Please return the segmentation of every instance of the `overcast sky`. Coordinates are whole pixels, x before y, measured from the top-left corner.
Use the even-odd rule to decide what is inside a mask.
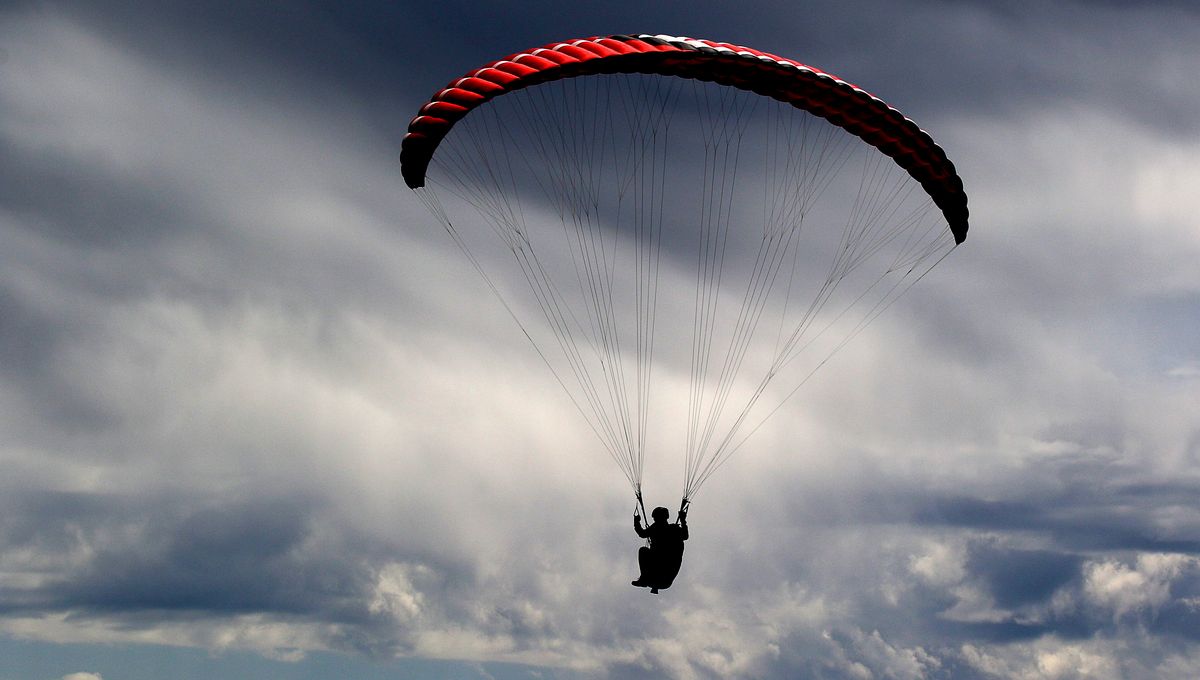
[[[0,680],[241,677],[596,678],[1194,678],[1200,675],[1200,226],[1194,207],[1200,188],[1200,12],[1192,2],[943,2],[519,3],[435,2],[260,4],[0,2]],[[398,148],[410,117],[435,89],[469,69],[514,51],[572,37],[635,32],[688,35],[745,44],[807,62],[869,89],[915,119],[946,148],[967,185],[972,219],[968,241],[841,353],[704,488],[679,581],[657,598],[628,585],[637,568],[628,486],[532,349],[399,175]]]

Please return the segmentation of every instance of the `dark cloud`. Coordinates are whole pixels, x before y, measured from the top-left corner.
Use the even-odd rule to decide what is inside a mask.
[[[90,248],[140,247],[171,235],[173,231],[188,226],[180,217],[180,206],[174,201],[179,191],[161,178],[122,176],[111,161],[98,152],[90,160],[77,157],[58,157],[41,149],[18,146],[10,140],[0,139],[0,152],[6,159],[0,166],[0,203],[43,236],[55,236],[67,242],[82,244]]]
[[[1141,484],[1105,488],[1099,496],[1094,487],[1080,488],[1074,493],[1004,501],[956,496],[930,498],[917,502],[913,518],[918,523],[995,531],[1034,531],[1053,536],[1063,546],[1079,550],[1139,550],[1200,554],[1200,536],[1195,535],[1196,527],[1184,527],[1174,532],[1166,532],[1154,522],[1153,513],[1161,508],[1159,492],[1191,498],[1198,494],[1196,487],[1157,489],[1152,494]]]
[[[86,572],[73,579],[62,595],[65,601],[96,609],[188,609],[204,611],[282,611],[304,608],[304,601],[347,595],[339,589],[348,579],[334,571],[314,582],[312,574],[331,565],[305,565],[288,556],[299,549],[309,532],[308,523],[316,507],[298,500],[283,503],[273,502],[223,503],[219,508],[203,508],[173,521],[150,524],[136,541],[126,545],[97,545],[97,556]]]
[[[410,648],[412,632],[370,608],[380,569],[392,560],[408,558],[427,566],[418,585],[429,596],[453,602],[452,592],[474,589],[472,572],[461,565],[439,564],[437,555],[366,541],[347,527],[320,526],[327,505],[316,498],[296,496],[209,499],[131,498],[99,494],[24,492],[6,504],[0,528],[0,551],[41,554],[41,568],[47,570],[42,584],[32,588],[0,587],[0,609],[8,616],[36,616],[65,611],[79,621],[117,616],[129,629],[149,629],[172,622],[215,620],[249,614],[327,626],[332,647],[387,658]]]
[[[1182,583],[1174,584],[1171,601],[1164,605],[1150,620],[1148,628],[1155,634],[1170,638],[1169,642],[1173,642],[1186,649],[1187,644],[1193,644],[1200,640],[1200,609],[1196,604],[1198,578],[1193,574]]]
[[[5,321],[0,327],[0,371],[9,385],[21,385],[26,395],[36,403],[36,410],[45,415],[53,417],[56,412],[67,422],[95,422],[104,420],[95,410],[73,398],[73,390],[61,391],[50,374],[50,364],[61,335],[61,326],[43,310],[20,299],[16,293],[0,288],[0,313]],[[61,402],[65,398],[69,403]]]
[[[1046,601],[1060,588],[1079,577],[1083,558],[1079,555],[1043,550],[1004,549],[990,543],[982,543],[971,546],[966,566],[972,574],[982,579],[988,585],[988,591],[1001,607],[1012,608],[1027,604]]]
[[[1186,130],[1194,129],[1195,92],[1172,85],[1174,46],[1187,46],[1187,35],[1170,31],[1195,16],[1188,3],[1039,3],[1016,0],[1009,2],[952,3],[929,1],[885,3],[847,11],[836,2],[813,2],[801,6],[771,1],[710,5],[702,11],[682,12],[672,2],[643,6],[636,11],[606,2],[567,8],[556,2],[528,2],[518,11],[503,3],[454,2],[437,4],[356,3],[352,11],[337,3],[223,6],[176,2],[158,3],[152,11],[130,2],[76,3],[56,7],[103,29],[156,62],[230,82],[252,83],[268,97],[308,88],[316,96],[345,98],[360,105],[360,113],[377,121],[382,131],[405,122],[422,99],[445,82],[491,58],[559,39],[629,32],[667,33],[739,42],[800,59],[860,83],[922,120],[942,119],[957,111],[996,114],[1071,98]],[[18,3],[8,13],[30,10]]]
[[[188,503],[156,502],[90,494],[34,493],[7,512],[13,523],[5,533],[6,550],[34,548],[61,556],[82,548],[95,554],[87,563],[60,575],[36,592],[33,599],[48,611],[63,608],[96,612],[161,610],[294,612],[308,607],[302,603],[330,596],[329,588],[315,588],[310,575],[321,567],[306,566],[298,551],[308,532],[308,525],[317,507],[301,500],[224,502],[215,507],[197,508]],[[335,572],[328,575],[327,584],[342,582]]]
[[[1053,539],[1057,545],[1072,551],[1154,551],[1200,554],[1200,522],[1189,514],[1200,498],[1200,485],[1190,480],[1148,478],[1144,470],[1118,462],[1120,455],[1107,452],[1032,456],[1016,470],[1006,470],[974,495],[926,487],[923,479],[914,486],[903,480],[886,477],[879,470],[859,469],[854,473],[860,485],[853,494],[870,502],[856,502],[846,499],[844,489],[808,489],[789,498],[787,490],[773,489],[768,495],[788,499],[788,515],[807,517],[806,521],[840,527],[849,524],[902,522],[922,526],[1017,534],[1030,533]],[[1179,508],[1190,521],[1177,522],[1167,529],[1158,519],[1159,511]],[[1091,430],[1089,442],[1107,441],[1101,426]],[[1049,430],[1060,433],[1075,432],[1074,427]],[[1028,558],[1052,558],[1035,551]],[[1068,553],[1063,553],[1061,567],[1068,567]],[[841,455],[854,458],[853,451]]]

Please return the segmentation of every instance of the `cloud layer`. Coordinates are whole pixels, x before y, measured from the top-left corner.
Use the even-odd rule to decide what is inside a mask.
[[[308,651],[524,663],[596,677],[1039,678],[1192,678],[1200,667],[1200,527],[1198,331],[1200,228],[1186,199],[1200,174],[1193,112],[1200,93],[1180,71],[1200,57],[1200,19],[1184,5],[961,5],[885,3],[867,17],[830,10],[817,21],[759,4],[742,19],[709,9],[669,30],[751,43],[810,61],[897,99],[949,149],[970,189],[973,223],[969,241],[822,371],[704,491],[679,583],[656,599],[630,587],[636,548],[624,482],[507,316],[400,181],[394,155],[407,118],[432,88],[485,58],[564,35],[629,30],[630,16],[546,13],[535,23],[484,6],[453,20],[426,7],[215,12],[169,6],[141,16],[118,3],[94,7],[21,6],[0,10],[0,592],[0,633],[55,642],[152,643],[253,651],[302,664]],[[675,494],[673,460],[663,461],[653,497]]]

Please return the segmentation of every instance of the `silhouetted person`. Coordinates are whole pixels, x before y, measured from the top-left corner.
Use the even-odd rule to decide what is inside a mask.
[[[635,513],[634,527],[638,536],[649,539],[650,546],[639,548],[639,563],[641,575],[631,584],[638,587],[649,587],[652,593],[657,594],[658,590],[670,587],[680,568],[684,549],[684,543],[689,537],[686,519],[686,510],[680,510],[677,523],[669,523],[669,511],[664,507],[656,507],[652,513],[653,523],[646,528],[642,527],[640,514]]]

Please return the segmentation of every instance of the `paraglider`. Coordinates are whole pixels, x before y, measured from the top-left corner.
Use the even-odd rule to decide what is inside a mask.
[[[686,508],[703,485],[827,360],[965,239],[968,223],[967,198],[953,164],[925,131],[873,94],[811,66],[741,45],[665,35],[612,35],[556,43],[514,54],[470,72],[437,92],[410,123],[402,144],[401,173],[520,327],[641,500],[647,451],[680,450],[684,469],[680,524],[658,523],[637,533],[651,532],[652,575],[644,564],[640,582],[670,585],[687,534]]]
[[[658,594],[660,589],[665,589],[671,586],[681,567],[685,541],[689,538],[685,508],[679,511],[677,522],[673,524],[669,522],[670,511],[664,507],[656,507],[652,514],[653,523],[645,528],[642,527],[640,514],[635,513],[634,520],[635,531],[639,537],[647,539],[650,544],[639,549],[639,560],[640,576],[632,582],[632,586],[649,588],[652,594]]]

